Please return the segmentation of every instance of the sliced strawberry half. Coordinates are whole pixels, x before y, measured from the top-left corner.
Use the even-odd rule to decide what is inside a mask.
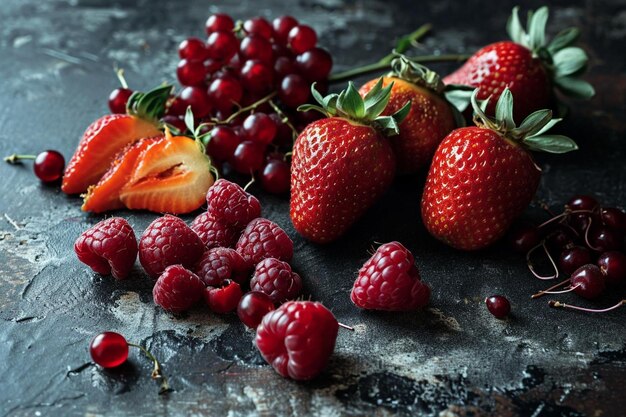
[[[118,209],[125,207],[120,198],[120,192],[130,179],[141,153],[153,144],[159,141],[165,140],[164,135],[152,138],[145,138],[129,145],[117,155],[108,170],[96,185],[89,186],[81,210],[98,213]]]

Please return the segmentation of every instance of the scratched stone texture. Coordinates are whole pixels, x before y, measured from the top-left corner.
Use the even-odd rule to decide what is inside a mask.
[[[528,296],[544,286],[528,274],[523,259],[498,246],[476,253],[459,253],[429,238],[419,219],[418,203],[423,176],[398,180],[387,195],[340,242],[320,247],[300,239],[289,223],[287,199],[265,195],[257,188],[252,189],[262,201],[264,214],[284,227],[295,242],[296,253],[293,264],[305,279],[306,294],[329,305],[340,321],[355,326],[355,332],[341,332],[329,367],[315,382],[295,383],[281,378],[256,354],[251,334],[232,316],[214,316],[199,308],[183,317],[172,317],[152,305],[150,283],[138,267],[131,279],[121,282],[95,275],[77,261],[71,248],[75,237],[102,217],[80,213],[80,199],[63,196],[56,187],[40,186],[29,167],[0,164],[0,371],[0,414],[7,416],[307,416],[565,416],[622,416],[626,409],[626,310],[598,316],[550,310],[544,301],[531,301]],[[388,52],[394,38],[428,21],[436,27],[417,52],[471,52],[484,44],[505,38],[504,23],[514,2],[450,1],[395,1],[299,0],[217,1],[1,0],[0,15],[0,154],[57,149],[69,158],[85,126],[106,112],[106,96],[116,85],[113,66],[124,67],[131,87],[144,89],[174,78],[177,43],[189,35],[201,35],[204,21],[210,12],[221,11],[240,18],[258,15],[270,17],[288,13],[315,27],[335,58],[336,70],[369,63]],[[597,97],[588,104],[572,102],[572,113],[559,129],[575,138],[582,149],[570,155],[537,157],[545,172],[538,196],[556,208],[574,193],[593,193],[608,205],[626,206],[625,133],[626,88],[624,42],[626,34],[626,3],[622,0],[552,1],[551,34],[572,24],[582,27],[582,43],[591,57],[589,80],[596,86]],[[374,242],[400,240],[414,252],[424,280],[433,287],[431,308],[419,313],[385,314],[358,311],[347,299],[355,274]],[[175,392],[158,398],[148,362],[133,352],[127,364],[110,372],[89,365],[88,345],[93,335],[104,330],[120,331],[132,341],[146,345],[161,359]],[[499,321],[490,316],[481,300],[494,292],[508,295],[515,312],[509,320]],[[121,211],[139,234],[156,215]],[[546,217],[533,206],[523,216],[536,221]],[[620,297],[611,293],[596,304],[608,305]],[[454,69],[453,64],[436,66],[442,73]],[[524,2],[524,8],[541,6],[541,1]]]

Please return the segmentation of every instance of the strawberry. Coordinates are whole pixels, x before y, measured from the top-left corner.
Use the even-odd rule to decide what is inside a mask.
[[[328,116],[310,124],[298,136],[293,148],[290,213],[294,228],[307,239],[320,243],[330,242],[340,237],[389,187],[395,175],[395,160],[390,144],[382,134],[398,134],[398,125],[410,111],[410,102],[391,116],[380,116],[388,102],[393,84],[383,88],[381,78],[365,97],[361,97],[352,83],[340,95],[332,94],[324,98],[312,87],[313,96],[321,106],[303,105],[298,110],[317,110]]]
[[[587,54],[580,48],[571,46],[577,39],[579,32],[577,28],[571,28],[561,32],[548,43],[545,34],[545,29],[548,16],[548,8],[543,6],[534,13],[529,11],[528,24],[528,32],[523,29],[518,16],[518,7],[514,8],[507,24],[507,30],[512,40],[494,43],[486,46],[470,57],[467,62],[456,71],[443,79],[445,84],[458,84],[480,88],[478,99],[482,100],[493,97],[485,112],[489,115],[494,115],[496,102],[507,86],[515,97],[514,118],[518,122],[536,110],[552,107],[554,97],[553,86],[562,93],[577,98],[589,99],[595,94],[592,86],[579,78],[587,63]]]
[[[128,107],[128,114],[116,114],[104,116],[92,123],[86,130],[65,170],[61,190],[67,194],[73,194],[85,192],[90,185],[95,185],[108,169],[118,153],[128,145],[142,138],[157,136],[162,134],[158,125],[158,118],[163,114],[166,101],[171,90],[171,86],[160,87],[145,94],[136,92],[129,100]]]
[[[428,174],[421,204],[422,217],[425,225],[431,235],[457,249],[474,250],[486,247],[501,237],[513,221],[526,207],[534,196],[539,183],[541,172],[528,150],[562,153],[577,149],[576,145],[570,138],[560,135],[544,134],[561,119],[552,119],[552,110],[540,110],[530,114],[517,128],[513,120],[513,95],[505,88],[495,108],[496,119],[488,117],[477,103],[478,89],[471,97],[477,126],[456,129],[443,140],[436,152]]]
[[[443,93],[444,86],[437,74],[427,68],[401,55],[392,62],[393,71],[383,78],[383,87],[394,83],[388,105],[382,114],[390,115],[399,110],[408,101],[412,102],[410,111],[400,126],[400,133],[389,140],[396,158],[398,174],[411,174],[428,167],[435,151],[441,140],[457,126],[457,120],[458,114],[446,99]],[[364,97],[376,84],[378,80],[371,80],[360,88],[359,93]]]

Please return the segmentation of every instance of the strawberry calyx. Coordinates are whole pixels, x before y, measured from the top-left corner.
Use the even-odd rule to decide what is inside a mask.
[[[595,93],[593,85],[579,78],[585,71],[588,60],[586,52],[579,47],[573,45],[580,35],[579,29],[575,27],[569,28],[562,31],[549,41],[546,36],[546,25],[549,14],[549,8],[544,6],[534,11],[528,11],[527,27],[526,31],[521,23],[518,15],[519,7],[515,6],[507,23],[507,32],[513,41],[531,50],[534,57],[539,58],[550,75],[554,85],[560,92],[567,96],[582,99],[590,99]]]
[[[406,117],[410,111],[411,101],[407,102],[403,107],[390,116],[382,116],[390,98],[393,82],[383,88],[383,77],[381,77],[370,91],[363,98],[350,80],[347,88],[338,94],[333,93],[323,97],[315,88],[315,82],[311,87],[312,95],[319,105],[311,104],[305,104],[298,107],[298,111],[316,110],[328,117],[341,117],[362,124],[370,126],[381,132],[384,136],[391,136],[399,134],[399,125]]]
[[[564,135],[546,134],[552,127],[563,119],[557,118],[552,119],[553,111],[548,109],[537,110],[525,118],[518,127],[513,120],[513,95],[509,89],[505,88],[497,102],[495,112],[495,117],[486,116],[485,110],[488,100],[483,101],[479,103],[477,99],[478,89],[474,90],[471,96],[471,102],[474,112],[474,122],[477,126],[495,131],[505,138],[531,151],[541,151],[559,154],[577,150],[579,146],[570,138]]]
[[[172,91],[172,85],[163,85],[147,92],[147,93],[136,91],[129,97],[126,109],[127,114],[149,121],[156,125],[159,125],[159,119],[165,114],[165,105]]]

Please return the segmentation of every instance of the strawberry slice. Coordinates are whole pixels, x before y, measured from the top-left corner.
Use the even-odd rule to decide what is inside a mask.
[[[84,193],[90,185],[95,185],[108,169],[118,153],[131,143],[143,138],[156,136],[162,134],[158,127],[158,120],[164,112],[165,102],[171,90],[171,86],[160,87],[145,94],[141,93],[134,93],[129,100],[129,113],[103,116],[91,124],[83,135],[74,154],[68,164],[65,171],[62,184],[62,191],[68,194]]]
[[[81,210],[99,213],[111,210],[123,208],[125,206],[120,199],[120,191],[125,186],[132,175],[138,159],[143,151],[158,141],[165,140],[164,135],[152,138],[145,138],[129,145],[117,155],[108,170],[96,185],[89,186]]]

